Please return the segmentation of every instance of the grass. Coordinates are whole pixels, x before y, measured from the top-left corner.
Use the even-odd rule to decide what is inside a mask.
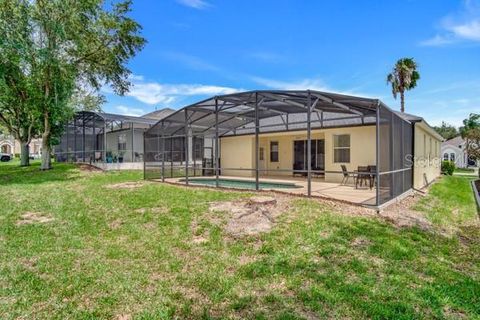
[[[0,318],[75,319],[119,318],[129,319],[214,318],[298,319],[307,318],[370,318],[374,319],[457,318],[480,318],[480,233],[477,228],[468,228],[452,238],[416,229],[398,229],[377,218],[346,216],[319,202],[298,199],[270,233],[236,239],[227,235],[208,215],[208,202],[240,198],[247,194],[197,189],[189,189],[149,182],[135,189],[108,189],[107,185],[142,179],[139,172],[99,173],[82,172],[70,165],[58,164],[49,172],[38,172],[38,163],[28,169],[6,164],[0,168]],[[451,177],[434,186],[430,198],[436,205],[426,211],[426,217],[443,222],[441,215],[452,215],[442,205],[461,209],[461,219],[450,217],[445,220],[464,225],[475,221],[472,204],[464,187],[466,179]],[[56,220],[42,224],[16,224],[25,212],[43,213]],[[200,232],[208,241],[199,243],[192,241]]]
[[[443,176],[440,181],[432,186],[427,197],[418,202],[415,209],[425,212],[426,216],[436,225],[445,228],[456,227],[468,224],[478,218],[475,201],[471,187],[470,178],[458,176]]]

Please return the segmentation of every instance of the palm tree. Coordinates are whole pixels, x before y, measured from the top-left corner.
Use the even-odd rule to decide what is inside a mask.
[[[403,58],[398,60],[394,67],[392,71],[387,77],[387,83],[390,83],[392,87],[392,94],[396,100],[398,94],[400,94],[401,104],[401,112],[405,112],[405,91],[415,88],[417,84],[417,80],[421,79],[420,78],[420,74],[417,70],[417,65],[413,58]]]

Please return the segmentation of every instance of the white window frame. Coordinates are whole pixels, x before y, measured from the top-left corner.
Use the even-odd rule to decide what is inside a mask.
[[[349,134],[334,134],[332,138],[333,140],[333,163],[350,163],[351,161],[351,135]],[[348,161],[349,162],[338,161],[335,158],[335,151],[338,150],[349,150]],[[338,136],[348,136],[348,147],[339,146],[335,146],[336,137],[340,137]]]

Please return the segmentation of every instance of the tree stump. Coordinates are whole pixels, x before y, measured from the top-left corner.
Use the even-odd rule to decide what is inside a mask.
[[[274,205],[278,202],[277,201],[274,197],[266,196],[254,196],[249,199],[248,202],[251,205],[259,206]]]

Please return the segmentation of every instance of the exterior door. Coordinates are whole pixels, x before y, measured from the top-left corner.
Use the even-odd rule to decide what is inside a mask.
[[[308,167],[307,158],[307,140],[299,140],[294,142],[294,157],[293,166],[294,174],[306,175],[307,165]],[[324,171],[325,167],[325,146],[323,138],[318,140],[311,140],[311,166],[312,170]]]

